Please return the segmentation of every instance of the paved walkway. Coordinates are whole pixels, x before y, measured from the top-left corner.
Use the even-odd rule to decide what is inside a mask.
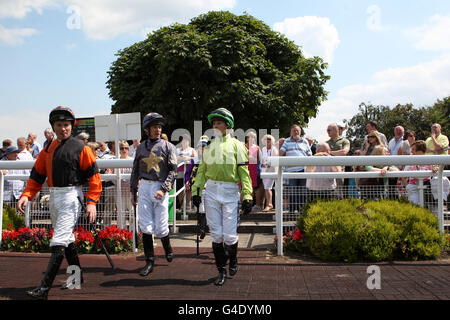
[[[116,269],[112,270],[104,255],[81,255],[80,259],[84,272],[84,281],[81,290],[60,290],[61,286],[69,276],[65,271],[68,265],[64,262],[49,296],[49,300],[181,300],[185,301],[202,300],[214,301],[235,300],[412,300],[421,299],[450,300],[450,257],[446,256],[436,261],[378,263],[380,282],[375,281],[373,271],[368,274],[369,263],[342,264],[338,263],[324,263],[310,257],[287,255],[282,257],[276,256],[273,244],[273,235],[240,235],[239,271],[233,278],[229,277],[223,287],[214,286],[213,282],[217,274],[214,262],[213,253],[207,236],[200,246],[200,255],[196,256],[195,235],[173,235],[173,245],[176,256],[172,263],[168,263],[163,256],[163,250],[158,239],[155,251],[157,257],[154,271],[146,279],[137,274],[144,264],[142,252],[117,255],[112,256]],[[40,281],[47,265],[49,254],[32,254],[0,252],[0,299],[13,300],[27,300],[25,291],[34,288]],[[380,289],[368,289],[367,282],[373,286],[380,285]]]

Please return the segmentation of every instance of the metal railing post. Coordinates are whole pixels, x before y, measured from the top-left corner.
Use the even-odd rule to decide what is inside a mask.
[[[444,224],[443,205],[443,165],[439,165],[438,178],[438,212],[439,230],[444,233]]]
[[[124,229],[123,216],[123,203],[122,198],[121,177],[121,168],[118,168],[117,171],[116,176],[117,174],[116,181],[116,200],[117,220],[117,224],[120,229]]]
[[[132,228],[133,238],[133,251],[136,252],[138,251],[137,244],[137,240],[136,236],[138,227],[137,229],[138,211],[137,207],[138,209],[137,202],[136,205],[133,207],[134,215],[132,215],[131,219],[133,222]]]
[[[175,179],[174,184],[174,189],[173,206],[173,232],[174,234],[177,233],[176,221],[176,217],[177,211],[176,212],[177,196],[177,184]],[[177,168],[177,176],[178,174],[178,166]]]
[[[30,210],[31,204],[32,203],[28,202],[26,207],[25,210],[24,218],[25,226],[29,228],[30,226]]]
[[[184,179],[186,172],[186,162],[184,162],[183,165],[183,175],[182,179],[183,183],[183,190],[184,188],[183,195],[183,220],[186,220],[186,199],[187,195],[184,183]]]
[[[282,168],[278,168],[278,176],[275,184],[276,194],[275,193],[276,201],[276,224],[277,244],[277,254],[281,256],[283,255],[283,179]]]
[[[425,206],[424,199],[424,183],[423,185],[424,179],[420,178],[419,181],[419,188],[418,186],[419,192],[419,203],[422,208],[426,207]]]

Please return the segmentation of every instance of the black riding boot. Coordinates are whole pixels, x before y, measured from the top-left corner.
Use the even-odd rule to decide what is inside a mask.
[[[173,251],[170,242],[169,234],[165,237],[161,238],[161,241],[165,252],[165,256],[167,261],[170,262],[173,260]]]
[[[226,267],[227,257],[223,243],[214,243],[213,241],[212,245],[216,264],[216,266],[219,272],[219,274],[217,278],[214,283],[215,285],[222,286],[225,282],[227,273],[226,271]]]
[[[48,266],[43,279],[42,280],[40,286],[31,291],[27,291],[27,294],[35,298],[43,300],[47,300],[48,296],[48,292],[50,291],[52,285],[58,271],[64,258],[64,252],[65,246],[53,246],[51,249],[52,252]]]
[[[206,215],[203,213],[199,213],[200,225],[200,239],[204,239],[206,235]]]
[[[146,264],[139,274],[142,276],[146,276],[150,273],[152,272],[154,263],[154,254],[153,239],[152,235],[149,235],[144,233],[143,236],[144,253],[145,255]]]
[[[237,254],[238,243],[236,243],[232,245],[226,245],[226,250],[228,254],[229,260],[229,272],[230,276],[234,276],[237,272],[238,271]]]
[[[84,283],[83,274],[80,264],[79,260],[78,255],[76,244],[72,241],[65,249],[65,255],[68,265],[68,266],[75,265],[79,267],[81,272],[80,271],[81,280],[80,278],[80,283]],[[67,283],[60,288],[63,290],[68,288]]]

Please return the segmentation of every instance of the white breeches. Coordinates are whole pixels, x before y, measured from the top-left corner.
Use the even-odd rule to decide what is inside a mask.
[[[156,199],[155,196],[156,192],[160,189],[161,183],[157,181],[150,181],[141,179],[138,191],[138,209],[139,227],[142,232],[146,234],[153,234],[159,238],[163,238],[169,234],[168,214],[169,194],[165,193],[164,197],[160,200]]]
[[[81,211],[81,205],[77,197],[80,197],[81,201],[84,198],[81,187],[49,187],[50,195],[49,205],[50,209],[51,219],[54,230],[53,236],[50,243],[50,246],[63,246],[67,247],[70,243],[74,242],[75,238],[73,233],[79,215]]]
[[[238,185],[236,183],[208,180],[205,190],[203,192],[203,199],[205,207],[206,216],[212,242],[216,243],[220,243],[224,242],[227,245],[234,245],[238,240],[238,235],[237,230],[239,222],[239,203],[240,197]]]

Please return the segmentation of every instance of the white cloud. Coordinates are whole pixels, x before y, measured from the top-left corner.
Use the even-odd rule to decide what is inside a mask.
[[[176,22],[183,23],[189,22],[191,18],[208,11],[230,9],[235,6],[236,0],[130,0],[126,1],[120,0],[93,0],[89,1],[83,0],[0,0],[0,18],[10,18],[23,19],[30,13],[34,11],[42,15],[44,9],[63,6],[67,7],[67,19],[66,24],[69,29],[82,29],[89,39],[109,39],[121,34],[142,34]]]
[[[431,17],[425,25],[415,28],[408,29],[403,32],[406,36],[415,40],[415,48],[423,50],[431,50],[435,51],[446,50],[444,51],[450,50],[450,16],[443,16],[438,14]]]
[[[339,90],[334,98],[322,104],[317,118],[310,120],[306,134],[315,137],[320,141],[329,140],[325,130],[327,125],[333,122],[338,122],[344,119],[351,119],[358,111],[358,107],[361,102],[370,102],[375,105],[386,105],[393,107],[398,104],[412,103],[415,107],[431,105],[438,100],[450,95],[450,79],[448,76],[450,73],[450,54],[446,54],[434,60],[403,68],[392,68],[375,73],[371,79],[370,83],[350,85]]]
[[[57,6],[61,0],[0,0],[0,18],[13,18],[20,19],[25,18],[28,13],[35,11],[39,14],[42,14],[43,9]]]
[[[305,17],[287,18],[281,22],[274,23],[274,30],[275,30],[285,35],[290,39],[294,41],[297,45],[301,46],[306,57],[319,56],[323,58],[325,62],[332,63],[334,51],[337,49],[339,42],[339,35],[335,26],[330,22],[329,18],[312,16],[303,16]]]
[[[22,44],[24,42],[24,38],[27,37],[31,36],[37,33],[37,30],[30,28],[5,28],[4,26],[0,25],[0,43],[3,43],[2,42],[7,45],[13,46]]]
[[[124,33],[140,34],[144,31],[148,32],[176,22],[187,23],[193,17],[211,10],[231,9],[235,4],[236,0],[131,0],[127,1],[117,0],[98,0],[94,1],[76,0],[66,0],[67,4],[79,7],[79,11],[82,23],[82,29],[90,39],[108,39]]]

